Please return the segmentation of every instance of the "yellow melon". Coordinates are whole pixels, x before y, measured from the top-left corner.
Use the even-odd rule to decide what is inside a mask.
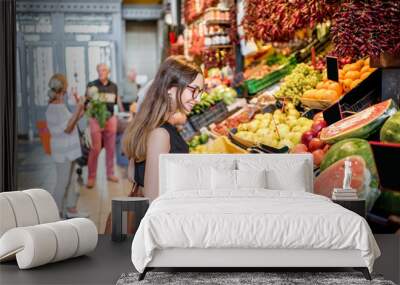
[[[337,92],[334,90],[326,89],[324,94],[324,98],[322,99],[330,101],[334,101],[339,98],[338,97]]]
[[[341,84],[337,82],[333,81],[331,81],[328,87],[328,89],[336,91],[337,95],[338,96],[340,97],[341,96],[343,91],[342,88]]]
[[[304,92],[302,97],[304,98],[311,99],[315,99],[315,95],[317,90],[315,89],[310,89],[312,90],[308,90]]]
[[[319,82],[316,86],[316,88],[317,90],[325,88],[324,87],[325,82]]]

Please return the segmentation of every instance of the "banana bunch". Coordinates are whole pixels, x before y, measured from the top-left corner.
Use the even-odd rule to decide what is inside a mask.
[[[199,103],[194,106],[189,116],[198,115],[202,113],[208,109],[212,106],[219,102],[223,99],[221,95],[216,93],[217,94],[212,94],[212,95],[205,92],[204,92]]]

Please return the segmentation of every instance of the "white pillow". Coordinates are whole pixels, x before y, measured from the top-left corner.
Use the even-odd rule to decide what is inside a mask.
[[[263,170],[236,170],[237,189],[238,188],[266,188],[268,187],[267,180],[267,172],[264,168]]]
[[[211,179],[210,175],[211,167],[206,167],[192,166],[188,167],[185,165],[173,163],[169,163],[168,175],[166,188],[170,191],[200,190],[205,189],[211,189]]]
[[[229,191],[238,189],[237,188],[236,175],[236,170],[226,169],[218,169],[213,167],[211,171],[212,185],[212,189],[215,190],[229,190]]]
[[[278,169],[271,169],[267,171],[267,184],[269,189],[280,190],[295,191],[299,191],[306,192],[305,185],[307,185],[307,178],[305,175],[304,162],[303,166],[295,167],[295,166],[289,171],[281,171]]]
[[[266,172],[267,188],[273,190],[302,191],[307,191],[307,187],[310,183],[307,173],[308,173],[307,165],[305,160],[293,159],[288,158],[286,159],[278,158],[273,155],[269,155],[261,158],[249,159],[238,159],[238,170],[245,170],[258,171],[265,168]]]

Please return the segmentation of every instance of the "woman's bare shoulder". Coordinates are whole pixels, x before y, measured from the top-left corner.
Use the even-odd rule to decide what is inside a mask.
[[[169,149],[170,147],[170,137],[168,131],[163,128],[156,128],[150,132],[148,142],[148,146],[152,148],[159,149]]]

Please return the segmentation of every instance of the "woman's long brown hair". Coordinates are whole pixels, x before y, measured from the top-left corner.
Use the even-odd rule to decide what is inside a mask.
[[[168,93],[168,90],[173,87],[177,88],[176,100],[177,104],[176,108],[180,111],[184,111],[181,99],[181,94],[190,83],[194,81],[197,75],[202,73],[201,69],[196,65],[188,61],[182,56],[173,56],[166,59],[161,65],[150,87],[140,108],[140,110],[124,132],[123,145],[123,150],[129,159],[134,159],[137,163],[146,159],[146,147],[148,137],[151,131],[161,126],[167,120],[167,116],[171,114],[172,108]]]

